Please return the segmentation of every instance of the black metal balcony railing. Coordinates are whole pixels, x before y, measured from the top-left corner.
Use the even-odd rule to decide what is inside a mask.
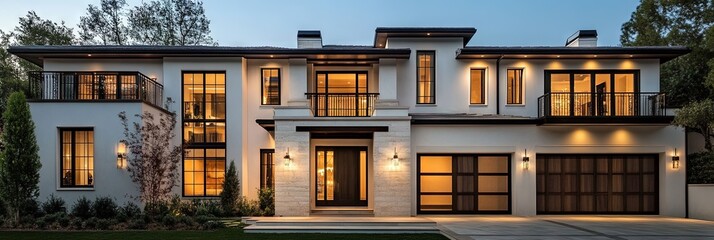
[[[372,116],[374,109],[374,105],[378,97],[379,93],[305,93],[310,100],[311,109],[315,117],[365,117]]]
[[[631,92],[598,93],[584,92],[569,93],[567,92],[560,93],[548,93],[538,98],[538,113],[539,117],[632,117],[658,116],[666,116],[666,99],[664,93],[642,92],[637,93]]]
[[[163,86],[152,79],[139,72],[60,72],[38,71],[29,73],[29,94],[28,98],[36,100],[71,101],[107,101],[130,100],[142,101],[158,107],[163,107]]]

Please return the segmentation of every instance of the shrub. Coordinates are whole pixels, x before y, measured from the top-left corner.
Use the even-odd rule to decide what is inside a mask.
[[[224,227],[224,226],[221,222],[213,220],[211,220],[202,224],[202,228],[208,230],[212,229],[216,229]]]
[[[102,219],[108,219],[116,217],[117,211],[117,206],[113,199],[109,197],[98,197],[95,201],[92,206],[93,207],[93,211],[96,217]]]
[[[177,217],[178,223],[182,224],[187,227],[192,227],[196,225],[196,223],[192,217],[184,216],[179,216]]]
[[[217,201],[207,200],[202,200],[204,201],[199,201],[196,207],[197,208],[196,213],[196,215],[208,215],[219,216],[223,216],[223,209],[221,204]]]
[[[66,214],[57,219],[57,223],[58,223],[60,227],[65,228],[69,227],[71,222],[71,219]]]
[[[170,215],[166,215],[161,219],[161,223],[165,226],[169,228],[173,228],[176,225],[178,221],[176,217],[172,215],[168,214]]]
[[[714,153],[705,151],[705,152],[692,153],[687,156],[687,173],[689,174],[688,183],[693,184],[714,184]]]
[[[77,202],[73,205],[72,210],[72,215],[79,218],[84,219],[85,219],[89,218],[93,216],[93,209],[91,200],[90,200],[85,197],[82,197],[77,200]]]
[[[92,230],[97,229],[97,224],[99,219],[95,217],[90,217],[84,221],[83,227],[84,229],[88,229]]]
[[[216,217],[211,215],[197,215],[199,216],[195,217],[195,221],[199,224],[203,225],[205,223],[212,220],[216,219]]]
[[[57,197],[52,194],[48,197],[48,198],[46,202],[42,203],[41,207],[45,214],[66,213],[65,201],[61,198]]]
[[[106,230],[111,229],[109,228],[117,223],[116,220],[112,219],[98,219],[96,222],[96,228],[102,230]]]
[[[235,216],[240,214],[238,202],[240,199],[240,182],[237,173],[235,165],[231,160],[229,168],[225,175],[225,179],[222,186],[223,190],[220,195],[220,201],[223,212],[226,216]]]
[[[129,223],[128,228],[131,229],[146,229],[147,227],[147,225],[146,221],[142,218],[135,218],[137,219],[132,219]]]
[[[40,217],[35,220],[34,227],[38,229],[46,229],[49,224],[44,217]]]
[[[144,208],[144,211],[147,216],[151,219],[159,219],[159,220],[170,212],[169,204],[167,202],[163,201],[158,201],[154,203],[147,203]]]
[[[265,189],[260,189],[258,190],[258,194],[259,198],[258,203],[259,208],[264,216],[273,216],[275,207],[274,202],[274,190],[271,188],[263,188]]]
[[[246,200],[248,199],[242,198],[240,202],[239,203],[240,214],[243,216],[258,216],[262,215],[262,214],[259,207],[258,201]]]
[[[79,230],[83,229],[83,220],[80,218],[72,218],[69,223],[70,226],[74,229]]]
[[[124,222],[126,222],[132,219],[137,218],[141,216],[141,210],[137,205],[132,202],[128,202],[122,207],[118,208],[117,215],[117,220]]]
[[[20,215],[23,216],[31,216],[35,218],[41,217],[42,213],[40,209],[39,204],[36,200],[32,199],[31,200],[27,200],[24,204],[23,203],[20,209]]]
[[[7,207],[5,203],[5,202],[1,196],[0,197],[0,219],[4,219],[1,217],[7,216]]]
[[[185,201],[181,200],[180,196],[176,195],[174,195],[171,199],[169,203],[169,205],[170,213],[175,216],[185,215],[188,216],[195,216],[197,209],[197,203],[200,202],[196,200],[192,201]]]

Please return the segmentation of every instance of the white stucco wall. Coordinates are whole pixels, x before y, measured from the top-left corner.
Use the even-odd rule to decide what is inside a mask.
[[[714,199],[714,184],[688,184],[689,196],[689,217],[692,218],[714,221],[714,209],[712,206],[712,199]]]
[[[441,126],[413,125],[412,130],[412,158],[416,159],[417,154],[424,153],[503,153],[512,155],[512,214],[528,216],[536,214],[536,154],[553,153],[581,153],[585,154],[600,153],[647,153],[659,155],[659,183],[660,215],[684,217],[685,211],[684,189],[685,181],[686,156],[681,155],[681,168],[672,170],[671,157],[674,148],[683,149],[685,135],[682,129],[671,126],[546,126],[524,125],[457,125]],[[521,168],[521,160],[525,149],[527,149],[531,160],[527,171]],[[413,212],[416,212],[416,199],[413,199]],[[413,186],[413,196],[416,196],[416,186]]]
[[[137,186],[132,182],[126,169],[117,169],[117,149],[120,139],[124,138],[123,131],[118,115],[121,111],[125,111],[131,122],[138,121],[133,115],[148,111],[158,117],[160,111],[150,106],[140,103],[106,103],[102,104],[82,103],[30,102],[31,112],[36,127],[35,131],[40,149],[39,154],[42,165],[40,172],[40,201],[45,201],[50,194],[63,198],[70,206],[83,195],[92,200],[96,197],[111,196],[120,204],[130,201],[134,201],[138,194]],[[71,128],[74,127],[89,127],[94,129],[94,187],[90,189],[80,189],[60,188],[60,144],[59,128]]]

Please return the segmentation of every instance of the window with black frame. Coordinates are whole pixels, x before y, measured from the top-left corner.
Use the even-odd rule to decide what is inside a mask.
[[[226,72],[183,72],[183,107],[182,111],[183,139],[186,144],[183,160],[183,196],[218,196],[222,191],[222,184],[225,176],[226,154],[226,101],[225,92]]]
[[[60,131],[60,184],[61,187],[76,188],[89,188],[93,187],[95,178],[94,173],[94,133],[92,128],[61,128]]]
[[[276,68],[261,68],[261,82],[262,88],[261,97],[261,105],[280,105],[280,86],[281,82],[280,69]]]
[[[261,149],[260,154],[260,172],[261,170],[260,179],[260,188],[263,189],[269,188],[274,189],[274,155],[275,149]]]
[[[435,51],[417,51],[417,104],[434,104],[436,99],[435,84]]]

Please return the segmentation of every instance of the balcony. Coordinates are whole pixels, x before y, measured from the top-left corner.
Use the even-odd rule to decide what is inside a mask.
[[[310,101],[310,109],[315,117],[368,117],[373,115],[374,111],[374,106],[379,94],[377,93],[306,93],[306,95]]]
[[[60,72],[38,71],[29,73],[29,90],[28,99],[39,101],[95,102],[126,101],[137,101],[146,103],[159,108],[163,108],[163,86],[152,79],[139,72]]]
[[[615,92],[603,93],[581,92],[566,92],[562,93],[548,93],[538,98],[538,117],[544,120],[543,123],[670,123],[673,117],[668,113],[666,107],[666,98],[664,93],[642,92]]]

